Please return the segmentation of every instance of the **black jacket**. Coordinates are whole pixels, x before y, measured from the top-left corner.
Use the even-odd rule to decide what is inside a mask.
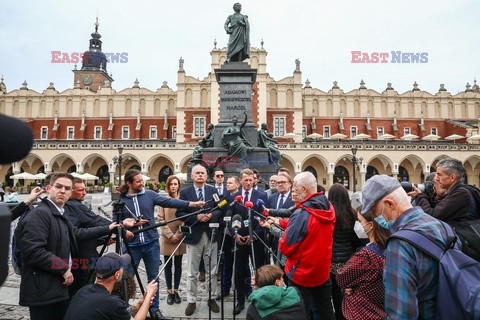
[[[76,275],[79,267],[78,262],[78,251],[76,239],[95,238],[108,232],[108,226],[86,229],[78,229],[73,226],[66,217],[62,216],[49,200],[43,199],[22,221],[19,226],[21,238],[19,247],[21,251],[22,269],[19,304],[23,306],[36,306],[47,305],[69,300],[68,286],[63,285],[64,280],[63,275],[69,268],[69,260],[70,254],[72,259],[72,274]]]
[[[99,226],[107,226],[113,223],[109,220],[93,213],[91,210],[80,201],[75,199],[69,199],[66,204],[66,208],[65,215],[75,227],[80,228],[91,228]],[[85,258],[90,259],[93,257],[98,257],[98,253],[96,249],[97,245],[97,238],[90,238],[92,239],[78,240],[79,258]]]
[[[358,238],[353,230],[339,230],[338,231],[336,227],[334,230],[332,252],[332,262],[344,263],[348,261],[351,257],[355,251],[358,243]]]

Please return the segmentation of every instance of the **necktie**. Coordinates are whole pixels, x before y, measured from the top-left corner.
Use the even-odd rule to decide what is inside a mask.
[[[284,201],[284,196],[282,193],[280,199],[278,206],[277,210],[278,209],[279,209],[283,207]]]
[[[245,191],[244,205],[248,200],[249,202],[249,198],[248,195],[249,197],[249,192],[247,191]]]
[[[198,199],[199,201],[203,201],[203,196],[202,189],[198,189]]]

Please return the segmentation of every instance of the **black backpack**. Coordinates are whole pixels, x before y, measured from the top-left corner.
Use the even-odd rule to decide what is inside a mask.
[[[462,252],[475,260],[480,262],[480,189],[474,186],[463,184],[458,187],[463,187],[469,191],[474,201],[475,206],[476,206],[475,210],[477,214],[477,219],[464,221],[453,221],[449,222],[450,225],[455,233],[462,242]]]
[[[21,236],[21,230],[23,223],[22,223],[27,214],[31,211],[31,207],[29,206],[28,206],[20,217],[16,227],[13,234],[11,246],[12,252],[12,256],[11,261],[13,269],[16,274],[21,275],[22,262],[21,257],[21,252],[19,247]]]

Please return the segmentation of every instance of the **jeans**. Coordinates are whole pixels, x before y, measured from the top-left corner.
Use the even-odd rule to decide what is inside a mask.
[[[182,259],[183,255],[177,255],[172,257],[172,260],[169,261],[166,265],[164,271],[166,281],[167,289],[170,290],[172,289],[172,261],[173,259],[174,261],[174,283],[173,288],[178,290],[180,282],[182,273]],[[170,257],[170,256],[164,256],[164,258],[165,264]]]
[[[160,248],[159,239],[152,242],[141,246],[130,247],[132,254],[134,260],[137,267],[138,267],[140,260],[144,259],[143,260],[147,274],[148,283],[155,279],[158,274],[161,262],[160,259]],[[151,310],[155,311],[159,309],[159,294],[160,288],[159,288],[151,306]],[[134,274],[133,270],[130,266],[127,270],[130,274]]]

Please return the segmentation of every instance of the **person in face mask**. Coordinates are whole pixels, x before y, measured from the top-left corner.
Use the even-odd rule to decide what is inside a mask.
[[[357,248],[361,246],[358,238],[355,234],[354,229],[356,218],[356,213],[352,207],[348,191],[342,184],[336,183],[330,187],[328,194],[328,199],[334,207],[336,220],[333,237],[332,256],[332,261],[330,269],[330,279],[332,283],[332,288],[331,290],[333,303],[335,311],[335,319],[340,320],[345,319],[341,312],[343,296],[343,292],[336,282],[335,277],[337,270],[345,265]]]
[[[382,279],[384,262],[384,252],[388,239],[390,235],[390,231],[379,226],[372,217],[371,213],[369,212],[363,216],[357,212],[357,220],[355,224],[355,232],[359,238],[367,237],[369,242],[366,246],[358,250],[350,259],[343,268],[337,270],[336,279],[337,283],[345,293],[345,296],[342,303],[342,313],[346,319],[384,319],[386,315],[384,307],[384,287]]]
[[[385,252],[385,266],[383,278],[385,289],[385,309],[388,319],[434,319],[436,315],[435,301],[438,285],[438,261],[426,254],[407,242],[393,237],[388,243]],[[362,188],[363,206],[361,213],[365,216],[370,212],[373,219],[382,227],[389,230],[393,233],[397,231],[407,229],[414,230],[428,238],[444,249],[447,237],[446,230],[439,220],[425,213],[421,207],[413,207],[397,179],[384,175],[375,175],[366,182]]]

